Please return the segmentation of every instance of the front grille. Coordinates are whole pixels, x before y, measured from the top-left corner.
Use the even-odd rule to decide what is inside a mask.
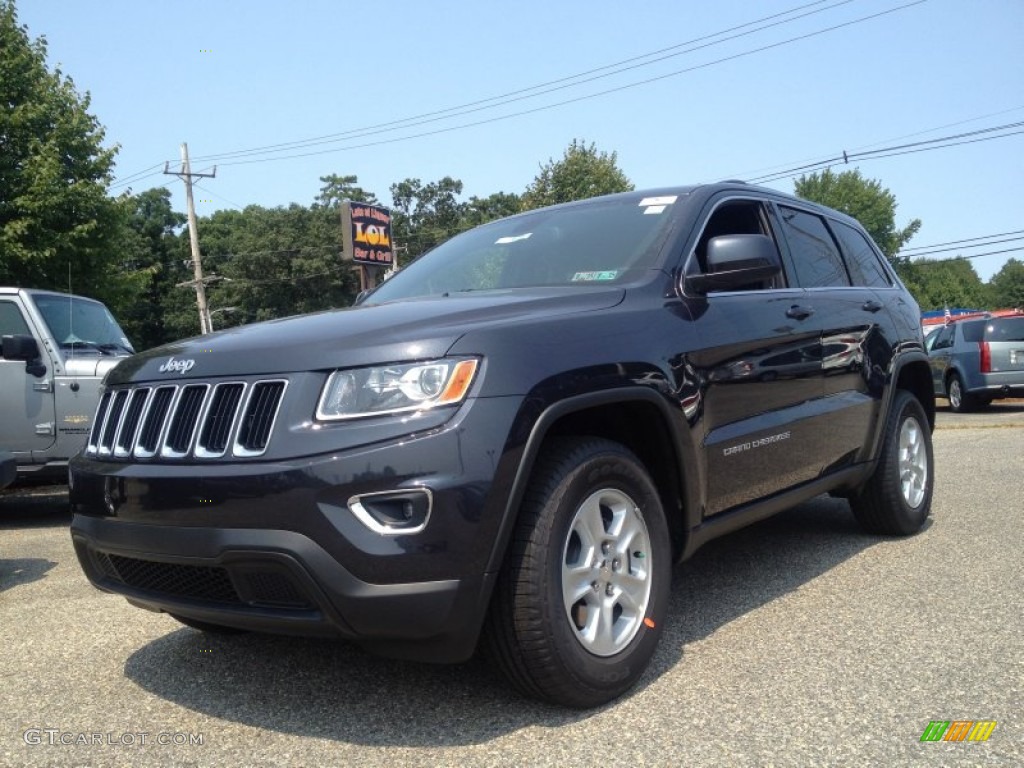
[[[263,380],[253,382],[191,383],[184,385],[141,386],[110,390],[102,396],[85,453],[104,457],[149,459],[218,458],[230,454],[236,457],[261,456],[268,447],[287,384],[285,380]]]
[[[131,587],[161,594],[219,603],[238,604],[242,602],[237,593],[226,570],[219,567],[197,566],[150,561],[110,554],[101,556],[107,560],[121,582]]]

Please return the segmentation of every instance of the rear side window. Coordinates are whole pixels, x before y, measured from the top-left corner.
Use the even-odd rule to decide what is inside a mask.
[[[0,301],[0,336],[9,335],[29,335],[29,331],[18,306],[9,301]]]
[[[853,282],[858,285],[874,287],[892,287],[892,281],[881,262],[877,253],[863,234],[854,228],[841,222],[830,221],[834,233],[841,244]]]
[[[986,323],[983,321],[974,321],[961,323],[962,335],[965,342],[978,342],[982,341]]]
[[[1024,317],[998,318],[991,320],[985,327],[984,340],[994,342],[1019,342],[1024,341]]]
[[[806,288],[841,286],[850,286],[850,281],[836,244],[821,217],[791,208],[780,206],[785,234],[792,256],[799,284]]]

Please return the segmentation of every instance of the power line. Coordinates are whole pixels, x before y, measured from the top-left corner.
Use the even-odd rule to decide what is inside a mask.
[[[839,164],[846,164],[855,160],[878,159],[916,153],[966,144],[1005,138],[1024,133],[1024,121],[1020,121],[976,130],[907,144],[897,145],[871,150],[841,154],[810,163],[790,168],[784,171],[750,179],[750,183],[761,184],[830,167]],[[999,135],[971,139],[970,137],[999,132],[1008,131]],[[1021,129],[1011,131],[1014,127]]]
[[[840,29],[862,23],[921,4],[928,0],[913,0],[902,5],[835,25],[689,67],[615,87],[541,106],[484,119],[407,135],[346,146],[300,153],[225,162],[224,166],[258,163],[300,158],[402,142],[488,124],[537,113],[623,91],[739,59],[825,34]]]
[[[945,263],[951,262],[963,259],[971,259],[980,258],[986,256],[997,255],[1014,252],[1024,251],[1024,246],[1017,247],[992,251],[964,256],[934,260],[930,260],[923,257],[919,259],[911,261],[910,263],[917,266]]]
[[[979,236],[949,241],[922,246],[916,246],[902,249],[899,253],[905,253],[909,251],[930,250],[930,249],[963,243],[974,242],[981,240],[987,240],[991,238],[1002,237],[1021,234],[1024,234],[1024,230],[1017,230],[1008,232],[996,233],[991,235]],[[976,246],[965,246],[968,247],[978,247]]]
[[[1024,236],[1019,236],[1002,239],[990,240],[972,245],[964,245],[939,248],[932,250],[919,251],[908,255],[915,258],[935,254],[961,250],[965,248],[976,248],[1024,240]]]
[[[759,32],[848,4],[854,0],[841,0],[825,8],[821,8],[735,34],[730,33],[822,4],[829,0],[817,1],[671,46],[565,77],[456,106],[390,121],[311,138],[205,156],[199,158],[207,161],[268,154],[354,139],[422,125],[482,111],[567,89],[650,65]]]

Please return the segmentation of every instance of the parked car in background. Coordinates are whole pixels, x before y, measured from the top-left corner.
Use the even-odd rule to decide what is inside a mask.
[[[987,406],[995,399],[1024,396],[1024,313],[1013,315],[972,319],[951,322],[936,333],[928,347],[934,387],[937,395],[948,397],[951,409],[959,413]]]
[[[19,477],[49,477],[61,482],[66,481],[68,460],[84,447],[99,399],[100,380],[111,368],[134,351],[124,333],[107,308],[97,300],[68,294],[11,287],[0,287],[0,446],[14,455]]]

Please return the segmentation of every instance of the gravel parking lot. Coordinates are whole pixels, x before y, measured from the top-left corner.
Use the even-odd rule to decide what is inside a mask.
[[[381,660],[349,645],[252,635],[210,637],[92,589],[80,572],[67,534],[66,488],[42,488],[0,493],[0,619],[5,645],[0,660],[0,764],[7,766],[165,764],[215,766],[267,765],[456,766],[728,765],[1024,765],[1024,572],[1020,526],[1024,403],[997,404],[985,414],[958,415],[941,410],[935,439],[937,482],[932,518],[919,535],[897,541],[861,534],[843,501],[824,497],[709,545],[676,570],[670,622],[654,664],[633,694],[596,712],[565,711],[521,699],[480,659],[453,668]],[[920,736],[931,720],[995,720],[998,725],[985,743],[921,743]]]

